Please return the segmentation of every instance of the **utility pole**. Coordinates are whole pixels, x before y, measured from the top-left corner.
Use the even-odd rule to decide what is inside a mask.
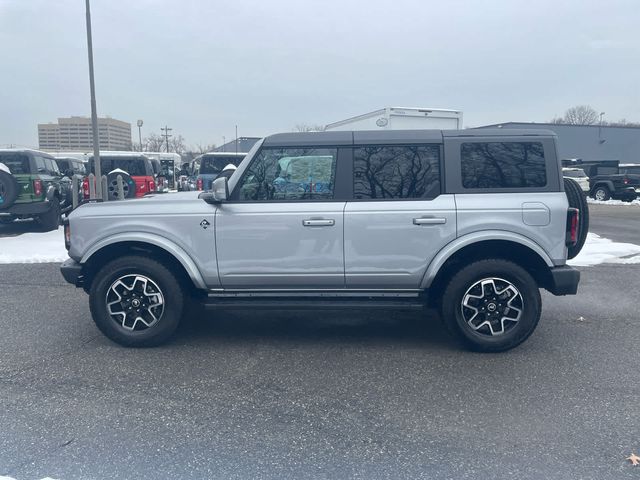
[[[160,130],[164,132],[161,136],[162,136],[165,138],[166,146],[166,151],[168,154],[169,150],[169,137],[173,136],[168,133],[171,131],[172,131],[172,129],[165,125],[165,127]]]
[[[235,125],[235,152],[237,155],[238,151],[238,127],[239,126]]]
[[[222,136],[223,140],[222,150],[224,153],[226,146],[225,148],[226,141],[226,137],[224,136]]]
[[[101,164],[99,152],[99,134],[97,112],[95,93],[94,71],[93,64],[92,39],[90,8],[90,0],[86,0],[86,23],[87,37],[88,53],[89,73],[90,85],[91,107],[92,130],[95,172],[95,194],[97,199],[102,199],[102,187]]]

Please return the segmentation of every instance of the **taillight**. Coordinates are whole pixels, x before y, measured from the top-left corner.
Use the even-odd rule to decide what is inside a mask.
[[[42,194],[43,189],[42,188],[42,181],[39,179],[37,179],[33,181],[33,185],[34,191],[35,196],[41,196]]]
[[[566,246],[575,246],[578,240],[579,211],[578,209],[574,208],[569,208],[568,211],[567,221],[566,242]]]
[[[84,199],[88,199],[90,198],[90,194],[89,179],[87,178],[86,177],[83,181],[82,185],[83,195]]]
[[[623,180],[623,182],[625,185],[629,184],[629,179],[625,177]]]
[[[203,190],[203,180],[200,178],[198,178],[196,183],[197,189],[198,191]]]
[[[70,249],[70,245],[71,235],[69,221],[70,220],[66,219],[64,221],[64,231],[65,243],[65,247],[68,251]]]
[[[149,182],[149,191],[152,192],[156,190],[155,186],[155,182],[152,180],[150,181]]]

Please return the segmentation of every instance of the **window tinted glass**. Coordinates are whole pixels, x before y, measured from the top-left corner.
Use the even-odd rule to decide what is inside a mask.
[[[68,170],[73,168],[73,166],[70,160],[64,159],[56,159],[59,169],[66,172]]]
[[[332,199],[334,187],[337,149],[327,148],[303,148],[273,149],[269,148],[261,151],[258,156],[254,159],[242,178],[239,188],[239,200],[323,200]]]
[[[586,177],[586,175],[583,170],[579,169],[581,170],[563,170],[563,176],[573,178],[582,178]]]
[[[219,174],[228,164],[232,164],[236,166],[240,164],[244,157],[231,155],[227,156],[212,155],[210,156],[205,155],[201,159],[199,173],[202,174]]]
[[[546,185],[546,169],[543,146],[541,142],[488,142],[484,143],[463,143],[461,147],[462,177],[463,187],[471,189],[502,188],[542,187]]]
[[[636,166],[632,166],[620,167],[620,173],[627,174],[632,174],[636,175],[640,174],[640,165]]]
[[[34,157],[36,162],[37,173],[46,173],[47,171],[47,166],[45,165],[45,161],[43,157],[37,156]]]
[[[138,157],[101,157],[101,171],[103,175],[107,175],[110,172],[116,169],[120,169],[132,176],[146,176],[152,174],[152,168],[147,169],[147,162],[149,161]],[[92,173],[95,173],[95,163],[93,157],[90,160],[90,169]]]
[[[0,156],[0,163],[2,163],[8,167],[12,174],[30,174],[29,162],[29,158],[27,155],[16,153],[2,153]]]
[[[426,145],[422,146],[388,146],[362,147],[354,149],[354,198],[359,199],[406,199],[433,198],[440,193],[439,155],[440,151],[439,145]]]

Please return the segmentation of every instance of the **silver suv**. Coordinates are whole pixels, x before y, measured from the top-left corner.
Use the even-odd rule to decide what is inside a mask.
[[[176,330],[188,302],[202,302],[207,309],[241,308],[418,308],[437,307],[446,326],[468,346],[481,351],[503,351],[522,343],[534,330],[541,315],[540,287],[558,295],[576,294],[580,272],[566,265],[567,256],[576,254],[587,232],[580,231],[579,210],[587,204],[570,205],[556,151],[555,133],[537,130],[471,130],[453,131],[423,130],[419,131],[369,131],[274,134],[258,142],[230,178],[216,178],[211,191],[152,196],[134,200],[83,205],[69,216],[65,233],[70,258],[61,267],[64,279],[88,292],[92,316],[100,330],[112,340],[126,346],[154,346],[167,340]],[[568,197],[584,202],[582,194]]]

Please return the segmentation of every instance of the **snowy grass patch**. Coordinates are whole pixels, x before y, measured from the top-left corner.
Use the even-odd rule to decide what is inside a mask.
[[[587,239],[580,253],[573,259],[567,261],[568,264],[574,266],[591,266],[603,263],[640,264],[640,246],[635,244],[615,242],[609,239],[601,237],[594,233],[588,233]]]
[[[630,202],[626,202],[621,200],[613,199],[602,201],[596,200],[590,197],[587,197],[587,202],[590,204],[600,205],[621,206],[631,206],[640,207],[640,199],[637,199]]]
[[[25,233],[17,236],[0,238],[0,264],[19,263],[32,263],[63,262],[68,258],[68,254],[64,245],[64,232],[62,226],[58,230],[47,232],[39,232]]]

